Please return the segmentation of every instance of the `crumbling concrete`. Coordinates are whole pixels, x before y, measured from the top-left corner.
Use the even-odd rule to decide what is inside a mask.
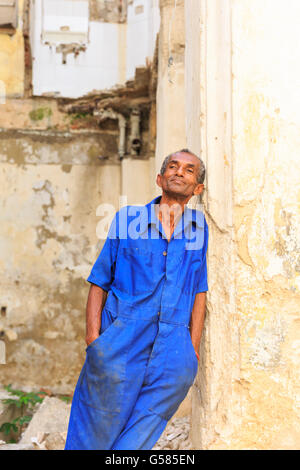
[[[174,417],[169,421],[167,426],[165,430],[160,438],[153,448],[153,450],[159,451],[160,450],[193,450],[192,443],[190,437],[190,416],[185,417]]]
[[[40,443],[47,440],[49,446],[58,447],[62,445],[63,439],[61,436],[62,433],[64,437],[67,430],[71,406],[60,399],[53,397],[46,397],[36,412],[22,436],[19,444],[24,445],[34,443]]]

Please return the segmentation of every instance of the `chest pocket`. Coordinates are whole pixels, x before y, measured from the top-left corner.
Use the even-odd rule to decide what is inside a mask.
[[[156,282],[154,253],[147,248],[146,245],[137,244],[137,247],[133,244],[129,246],[120,246],[116,263],[115,280],[116,285],[119,289],[132,295],[151,292]]]

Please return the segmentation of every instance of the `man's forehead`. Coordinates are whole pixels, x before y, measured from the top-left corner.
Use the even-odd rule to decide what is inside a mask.
[[[173,161],[174,162],[178,161],[193,165],[197,165],[196,166],[200,164],[200,162],[197,156],[187,153],[183,152],[179,152],[174,154],[170,157],[169,163]]]

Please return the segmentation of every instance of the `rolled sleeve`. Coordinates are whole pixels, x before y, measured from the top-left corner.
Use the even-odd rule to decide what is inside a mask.
[[[116,234],[116,215],[111,224],[107,238],[101,251],[92,269],[87,281],[100,287],[104,290],[108,292],[112,283],[114,279],[115,267],[118,249],[119,240]]]

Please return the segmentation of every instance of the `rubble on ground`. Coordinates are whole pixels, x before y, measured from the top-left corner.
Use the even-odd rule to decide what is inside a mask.
[[[167,427],[156,444],[152,450],[192,450],[192,444],[189,437],[190,427],[190,419],[189,415],[184,417],[172,418],[168,423]]]
[[[56,446],[61,447],[67,431],[71,405],[55,397],[46,397],[39,407],[22,436],[20,444],[34,443],[38,448],[43,442],[51,447]]]

